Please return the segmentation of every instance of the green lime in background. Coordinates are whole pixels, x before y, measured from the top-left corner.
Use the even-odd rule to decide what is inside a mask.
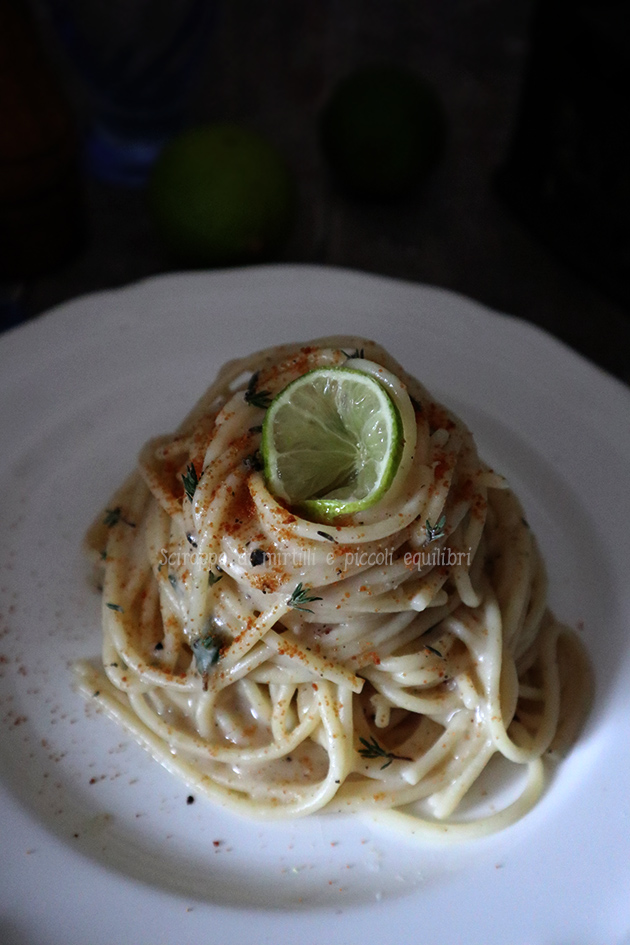
[[[261,261],[270,258],[281,249],[292,229],[295,213],[295,182],[282,157],[275,147],[257,133],[234,124],[221,123],[193,128],[177,136],[168,143],[157,160],[149,185],[150,208],[157,229],[166,246],[183,262],[194,265],[217,266]]]
[[[363,196],[385,199],[397,198],[421,185],[442,154],[446,135],[446,124],[440,100],[431,85],[419,76],[402,68],[390,66],[373,66],[358,70],[339,82],[322,112],[320,130],[323,151],[339,181],[350,191]]]

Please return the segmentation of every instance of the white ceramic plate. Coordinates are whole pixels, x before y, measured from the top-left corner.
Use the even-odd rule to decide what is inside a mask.
[[[431,945],[617,945],[630,928],[630,554],[630,396],[628,390],[540,331],[447,292],[355,273],[312,267],[273,267],[158,278],[127,289],[80,298],[0,339],[1,415],[0,690],[1,942],[25,945],[240,945],[244,942],[343,945],[421,942]],[[87,706],[72,689],[69,662],[100,651],[99,603],[87,580],[80,547],[84,529],[131,466],[146,437],[173,429],[225,360],[277,342],[312,338],[329,333],[356,333],[376,338],[470,424],[484,456],[510,478],[542,543],[551,578],[551,602],[560,616],[580,630],[596,664],[597,698],[585,732],[532,814],[500,835],[452,847],[432,847],[398,837],[366,820],[325,816],[272,826],[241,820],[199,799],[187,804],[188,789],[156,765],[110,721]]]

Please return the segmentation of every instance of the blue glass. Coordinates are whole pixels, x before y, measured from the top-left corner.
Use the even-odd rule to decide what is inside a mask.
[[[193,78],[207,44],[213,5],[212,0],[45,0],[56,31],[60,36],[85,92],[89,115],[89,126],[85,152],[89,170],[97,177],[133,186],[142,184],[165,141],[181,127]]]

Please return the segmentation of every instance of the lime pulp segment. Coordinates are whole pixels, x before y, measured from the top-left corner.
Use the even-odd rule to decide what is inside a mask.
[[[325,517],[356,512],[375,504],[392,484],[402,453],[402,425],[398,411],[386,390],[375,378],[354,368],[325,367],[312,370],[291,383],[275,397],[267,412],[263,427],[262,452],[267,482],[272,492],[289,503]]]

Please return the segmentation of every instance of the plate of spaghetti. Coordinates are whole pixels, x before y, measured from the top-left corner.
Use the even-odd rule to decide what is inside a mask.
[[[620,942],[627,924],[630,743],[623,736],[630,700],[629,595],[627,583],[628,390],[538,330],[442,290],[342,271],[298,266],[162,277],[129,288],[76,300],[1,339],[5,455],[0,468],[5,539],[2,554],[0,801],[12,857],[0,887],[8,941],[193,942],[216,922],[217,940],[239,943],[254,920],[259,941],[393,942],[407,939],[410,915],[421,916],[423,939],[480,943]],[[86,897],[103,908],[68,933],[78,901]],[[35,888],[42,908],[24,912]]]

